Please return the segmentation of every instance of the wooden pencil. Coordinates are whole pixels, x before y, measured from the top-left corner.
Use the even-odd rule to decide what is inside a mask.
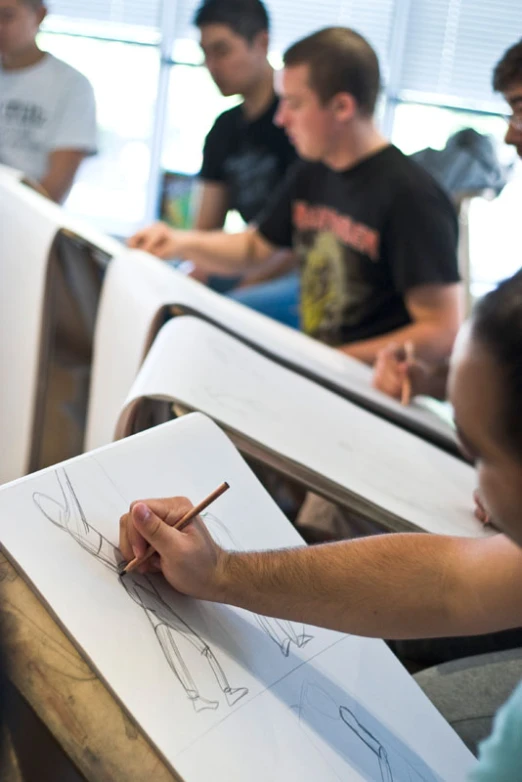
[[[411,380],[406,372],[405,376],[402,383],[401,396],[401,403],[404,407],[409,404],[411,400],[412,389]],[[409,341],[405,343],[405,359],[407,370],[414,361],[414,347],[413,342]]]
[[[229,483],[225,482],[203,500],[191,509],[180,519],[176,522],[171,524],[174,529],[181,531],[198,515],[203,511],[226,491],[230,488]],[[120,574],[129,573],[149,560],[151,556],[155,553],[155,549],[150,545],[145,554],[140,558],[135,558],[127,563],[120,566]]]

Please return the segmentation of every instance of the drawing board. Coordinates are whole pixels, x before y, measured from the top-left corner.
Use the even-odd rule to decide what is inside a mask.
[[[10,446],[3,448],[0,457],[0,483],[25,474],[30,464],[35,411],[43,369],[41,361],[45,347],[45,339],[46,299],[53,272],[52,262],[54,244],[60,236],[63,243],[69,239],[92,245],[106,258],[118,251],[121,245],[69,218],[61,208],[12,177],[0,177],[0,259],[2,267],[2,284],[0,288],[0,371],[4,380],[0,394],[0,441]]]
[[[264,549],[299,545],[300,539],[219,428],[207,418],[197,413],[0,487],[0,540],[4,549],[151,742],[185,782],[206,782],[210,775],[215,782],[289,782],[352,780],[413,780],[419,782],[463,781],[476,761],[383,642],[254,615],[231,607],[192,600],[175,593],[160,576],[128,575],[120,579],[115,570],[122,557],[117,549],[119,518],[133,499],[182,494],[197,502],[226,478],[232,488],[215,502],[205,517],[212,535],[237,549]]]
[[[148,354],[131,390],[117,428],[118,437],[132,433],[137,412],[149,400],[167,400],[208,415],[227,431],[240,450],[301,482],[307,487],[393,530],[417,530],[474,537],[489,534],[474,517],[472,496],[476,483],[474,469],[451,455],[263,356],[214,326],[197,318],[186,316],[171,320],[162,328]]]
[[[112,441],[118,414],[139,368],[159,328],[175,312],[195,315],[211,322],[256,348],[260,352],[308,377],[405,428],[415,431],[453,453],[458,451],[454,431],[448,423],[416,402],[407,408],[371,387],[372,369],[346,355],[212,291],[166,264],[142,252],[128,250],[112,262],[105,281],[95,336],[95,350],[85,451]]]

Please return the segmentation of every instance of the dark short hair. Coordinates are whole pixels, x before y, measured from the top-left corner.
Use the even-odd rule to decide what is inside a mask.
[[[380,87],[380,73],[377,55],[366,39],[351,29],[340,27],[330,27],[319,31],[295,43],[284,53],[284,66],[308,65],[310,69],[310,86],[317,94],[324,105],[338,93],[346,92],[354,97],[361,112],[368,115],[373,115]]]
[[[194,18],[194,24],[201,29],[204,25],[221,24],[228,26],[233,32],[251,42],[259,33],[268,31],[270,23],[267,10],[260,0],[204,0],[196,12]]]
[[[47,6],[46,2],[43,0],[19,0],[24,5],[29,6],[32,10],[36,12]]]
[[[516,83],[522,84],[522,39],[507,50],[495,67],[493,74],[493,87],[496,92],[504,92]]]
[[[499,421],[499,433],[503,440],[518,457],[522,460],[522,269],[511,278],[503,282],[493,291],[485,296],[475,307],[472,319],[472,334],[479,344],[485,347],[498,367],[500,380],[503,387],[503,396]]]

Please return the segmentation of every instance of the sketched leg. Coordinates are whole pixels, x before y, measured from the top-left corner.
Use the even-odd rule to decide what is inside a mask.
[[[291,641],[296,639],[291,637],[285,632],[278,621],[261,615],[256,615],[256,619],[261,628],[280,649],[282,653],[286,658],[289,654]]]
[[[172,670],[182,685],[196,712],[206,709],[217,709],[219,704],[218,701],[211,701],[202,697],[180,653],[174,637],[174,631],[170,627],[160,620],[150,611],[145,608],[145,612],[154,629],[156,636],[164,654]]]
[[[248,688],[231,688],[228,682],[228,680],[220,664],[210,648],[207,645],[203,653],[207,660],[221,689],[223,692],[229,706],[232,706],[249,692]]]
[[[203,640],[163,599],[158,593],[150,579],[145,579],[135,576],[129,580],[122,579],[123,584],[132,598],[146,611],[153,625],[163,624],[172,630],[184,636],[207,660],[227,701],[231,705],[248,693],[248,688],[231,688],[222,668],[218,662],[209,646]]]
[[[244,696],[248,694],[248,687],[231,687],[223,669],[216,658],[210,646],[204,643],[204,648],[201,652],[206,658],[220,688],[224,695],[229,706],[233,706],[239,700]]]
[[[275,620],[282,630],[290,639],[294,643],[300,648],[304,647],[309,641],[313,640],[313,636],[305,633],[304,625],[300,624],[300,631],[299,635],[296,630],[296,624],[286,620]]]
[[[304,634],[304,626],[301,624],[302,633],[298,634],[293,623],[289,621],[270,618],[260,615],[256,615],[256,619],[263,630],[279,647],[284,656],[289,656],[290,644],[293,643],[301,648],[307,644],[314,636]]]
[[[378,739],[365,728],[357,719],[351,710],[344,706],[339,707],[339,714],[344,723],[375,753],[378,758],[382,782],[393,782],[393,776],[389,764],[387,754],[385,749]]]
[[[206,659],[217,681],[220,688],[224,694],[228,704],[232,706],[241,698],[248,693],[248,688],[232,688],[229,683],[224,671],[208,644],[178,615],[173,612],[171,612],[176,621],[175,627],[177,631],[183,635]]]
[[[378,756],[382,782],[393,782],[393,777],[385,748],[381,746]]]

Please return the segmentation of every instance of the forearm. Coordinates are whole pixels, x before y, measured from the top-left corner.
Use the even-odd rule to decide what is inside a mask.
[[[352,343],[341,347],[341,351],[369,365],[373,365],[380,350],[384,348],[391,343],[402,345],[408,342],[412,342],[415,349],[415,357],[430,363],[437,363],[445,361],[451,352],[456,334],[456,328],[443,326],[439,323],[421,322],[416,322],[389,333],[370,339]]]
[[[262,264],[251,270],[245,275],[242,282],[242,286],[248,286],[279,278],[287,274],[296,268],[297,260],[293,252],[289,250],[282,250],[277,252],[270,258]]]
[[[391,639],[459,635],[481,631],[471,611],[462,610],[452,571],[458,569],[457,538],[410,534],[378,536],[369,539],[271,552],[226,554],[223,562],[219,600],[257,613],[306,623],[353,634]]]
[[[244,272],[254,267],[263,261],[262,253],[259,249],[252,232],[246,231],[236,234],[228,234],[221,231],[186,231],[181,236],[176,254],[178,258],[192,261],[198,269],[206,273],[212,274],[233,275]]]
[[[48,169],[39,183],[50,198],[58,203],[64,202],[73,184],[76,174],[81,163],[85,156],[85,152],[78,150],[71,150],[63,149],[61,150],[56,150],[50,154],[49,159]]]
[[[46,195],[49,198],[59,204],[64,202],[72,186],[73,179],[67,176],[63,176],[48,174],[42,178],[38,184]]]

